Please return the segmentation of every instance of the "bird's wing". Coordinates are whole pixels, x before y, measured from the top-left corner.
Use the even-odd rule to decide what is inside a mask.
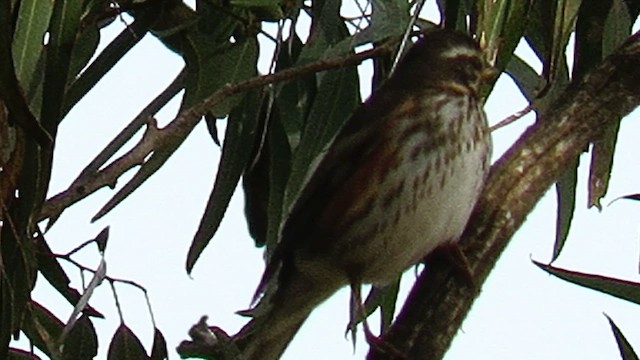
[[[322,234],[317,225],[318,218],[329,216],[334,219],[339,219],[344,215],[337,205],[341,202],[335,200],[338,193],[342,201],[357,201],[357,190],[347,195],[340,189],[347,181],[355,176],[366,177],[366,170],[356,175],[359,167],[354,165],[362,163],[385,136],[380,136],[380,132],[385,130],[384,124],[394,111],[403,101],[407,101],[407,92],[403,91],[403,86],[388,86],[395,79],[391,79],[384,84],[366,101],[357,108],[333,141],[327,152],[299,194],[282,229],[281,238],[270,258],[264,273],[254,296],[254,301],[266,292],[272,280],[277,278],[281,268],[290,260],[296,246],[301,246],[296,242],[331,241],[330,234]]]

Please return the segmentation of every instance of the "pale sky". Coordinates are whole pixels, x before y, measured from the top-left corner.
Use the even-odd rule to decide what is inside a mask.
[[[220,229],[197,263],[190,279],[184,269],[187,251],[212,187],[220,153],[202,122],[162,169],[115,210],[93,225],[89,220],[115,192],[106,188],[67,210],[46,237],[55,252],[64,253],[96,235],[105,226],[111,226],[110,238],[106,253],[108,275],[135,281],[148,289],[156,321],[167,340],[171,359],[179,359],[174,349],[201,315],[208,314],[210,322],[234,334],[246,320],[233,312],[247,307],[263,269],[261,250],[254,247],[247,233],[241,192],[236,192]],[[514,238],[492,273],[445,359],[619,359],[617,346],[603,312],[612,318],[635,347],[640,350],[640,309],[632,304],[551,277],[532,264],[530,260],[549,262],[555,234],[555,190],[551,190],[541,201]],[[183,65],[181,58],[168,50],[154,37],[147,35],[70,113],[59,130],[50,195],[64,190],[94,156],[152,99],[171,82]],[[606,206],[615,197],[640,191],[640,177],[637,139],[640,132],[637,112],[623,121],[609,194],[603,202],[604,211],[586,210],[586,165],[580,168],[578,201],[572,231],[564,251],[555,265],[575,270],[638,281],[638,233],[640,208],[637,203],[622,201]],[[313,313],[285,354],[284,359],[362,359],[368,348],[361,337],[355,350],[344,333],[348,318],[348,291],[343,289]],[[135,288],[121,284],[117,286],[126,324],[132,328],[149,351],[152,342],[153,330],[143,295]],[[487,104],[486,111],[491,123],[495,123],[527,105],[509,78],[502,76]],[[106,284],[97,289],[90,303],[108,318],[94,320],[100,343],[100,359],[105,357],[109,341],[119,322],[110,288]],[[32,297],[51,309],[64,321],[73,308],[40,278]],[[534,119],[530,115],[515,124],[494,133],[495,160]],[[96,268],[99,259],[94,247],[81,252],[75,259],[87,266]],[[158,117],[163,125],[175,116],[179,101],[175,99]],[[103,31],[103,41],[110,41],[124,26],[117,21]],[[81,287],[77,270],[70,264],[66,268],[76,287]],[[410,270],[403,280],[403,288],[408,290],[415,276]],[[119,180],[121,186],[132,176],[132,171]],[[582,156],[583,163],[588,164],[588,156]]]

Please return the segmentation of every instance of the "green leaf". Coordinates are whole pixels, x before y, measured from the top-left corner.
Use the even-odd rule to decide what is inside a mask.
[[[25,204],[23,198],[17,198],[7,216],[13,220],[12,226],[4,226],[0,228],[0,251],[2,255],[2,268],[0,272],[0,354],[6,354],[11,337],[20,327],[23,319],[36,281],[37,269],[34,239],[25,237],[29,227],[28,223],[29,217],[29,203]],[[24,237],[15,237],[20,233]]]
[[[82,315],[70,331],[64,342],[62,357],[63,360],[92,359],[97,355],[98,347],[98,338],[94,327],[91,321],[87,315]]]
[[[361,31],[356,32],[354,35],[346,37],[338,42],[329,46],[322,56],[328,58],[344,55],[350,53],[358,46],[371,43],[380,42],[386,39],[403,35],[409,25],[410,17],[409,11],[410,7],[409,2],[404,1],[400,2],[375,0],[372,5],[373,9],[371,19],[371,24]]]
[[[636,304],[640,304],[640,283],[617,279],[594,274],[590,274],[577,272],[559,268],[533,261],[534,264],[549,273],[562,279],[573,283],[582,286],[632,302]]]
[[[288,183],[284,209],[288,209],[312,171],[321,159],[323,152],[329,145],[355,108],[360,103],[358,75],[354,68],[328,72],[323,76],[314,102],[310,111],[300,143],[293,157],[291,174]]]
[[[94,222],[101,218],[117,206],[136,190],[154,174],[161,168],[182,143],[186,139],[187,133],[184,138],[178,139],[172,144],[162,149],[154,151],[150,157],[144,162],[136,173],[115,195],[111,197],[103,207],[92,217],[91,221]]]
[[[564,61],[566,48],[570,35],[574,28],[580,6],[582,0],[560,0],[555,3],[554,26],[552,36],[552,46],[549,64],[550,68],[549,73],[552,79],[554,78],[560,65],[565,66]]]
[[[322,58],[330,47],[338,43],[350,35],[340,15],[340,11],[341,1],[331,0],[329,1],[319,2],[313,3],[314,7],[313,11],[319,15],[312,17],[311,32],[309,36],[310,41],[304,46],[298,58],[297,65],[301,65],[313,62]]]
[[[505,71],[512,79],[522,94],[530,103],[534,101],[544,80],[536,73],[534,69],[519,57],[514,55],[511,59],[506,68]]]
[[[268,217],[268,224],[266,238],[268,249],[274,249],[279,237],[280,226],[284,215],[284,198],[286,187],[291,169],[291,151],[284,128],[280,122],[274,122],[270,128],[268,134],[268,143],[270,160],[269,187],[270,191],[269,194],[267,211]],[[283,109],[278,109],[281,113]]]
[[[477,34],[485,53],[486,60],[494,66],[500,72],[504,70],[511,61],[514,56],[515,49],[519,43],[523,36],[526,28],[528,14],[531,7],[531,1],[515,1],[502,0],[498,1],[485,1],[478,5],[478,27]],[[493,83],[485,90],[487,95],[493,86]]]
[[[54,136],[61,118],[68,77],[70,72],[72,54],[76,41],[79,24],[83,9],[81,1],[71,0],[60,0],[55,2],[49,28],[49,43],[47,47],[43,93],[47,96],[43,96],[41,116],[41,122],[44,128]]]
[[[605,196],[607,191],[611,174],[618,135],[620,127],[620,120],[616,121],[612,121],[612,125],[608,127],[603,132],[601,138],[594,141],[592,148],[591,160],[589,177],[588,200],[588,207],[595,206],[601,210],[600,200]]]
[[[52,139],[51,135],[46,131],[36,119],[29,107],[28,103],[24,96],[24,92],[19,83],[14,66],[14,62],[12,53],[11,36],[14,32],[12,26],[14,19],[11,10],[11,4],[8,0],[0,3],[0,49],[4,49],[0,53],[0,97],[7,108],[12,115],[12,120],[20,126],[25,131],[29,138],[35,138],[41,146],[46,146],[51,143]]]
[[[142,39],[148,30],[150,23],[158,17],[156,13],[152,14],[145,13],[145,15],[136,17],[136,20],[125,29],[110,43],[105,48],[87,68],[75,79],[71,83],[65,98],[65,102],[63,110],[63,116],[89,92],[106,73],[113,68],[118,61],[122,59],[127,52]]]
[[[597,139],[593,142],[589,179],[589,188],[588,207],[595,206],[601,210],[600,200],[605,196],[608,188],[620,125],[620,119],[604,131],[601,137]],[[602,32],[594,36],[594,29],[587,29],[589,32],[585,38],[591,38],[596,37],[599,41],[592,46],[600,46],[597,56],[592,53],[592,61],[596,64],[619,46],[631,34],[631,21],[627,7],[623,0],[612,0],[608,11]],[[599,13],[597,20],[601,21],[603,15]]]
[[[255,76],[258,53],[258,46],[255,38],[248,39],[232,44],[222,46],[213,42],[208,38],[198,33],[194,33],[189,36],[190,45],[187,49],[185,59],[188,71],[182,108],[186,109],[206,98],[227,84],[232,84]],[[217,117],[225,117],[231,109],[240,102],[242,95],[237,95],[228,98],[216,105],[210,112]]]
[[[98,46],[100,39],[100,34],[99,29],[95,26],[90,26],[79,34],[74,45],[70,61],[69,72],[69,77],[66,83],[71,83],[86,66],[94,55]]]
[[[52,353],[58,352],[56,342],[62,332],[65,324],[60,320],[46,308],[33,300],[29,303],[27,315],[21,329],[34,345],[48,356],[52,358]]]
[[[283,126],[292,149],[296,148],[299,142],[303,127],[310,108],[315,97],[317,88],[315,75],[307,75],[309,76],[300,77],[284,83],[276,85],[276,89],[275,104],[278,109],[284,109],[278,111],[280,121]],[[297,63],[301,52],[303,48],[303,44],[298,36],[294,34],[293,38],[289,38],[285,42],[288,46],[282,47],[278,55],[276,66],[276,72],[292,67]]]
[[[610,325],[618,346],[621,356],[623,360],[638,360],[638,357],[634,351],[631,345],[625,337],[621,331],[609,316],[605,314]]]
[[[49,23],[53,8],[53,2],[48,0],[26,0],[20,2],[13,45],[13,58],[15,65],[16,74],[24,89],[31,83],[32,78],[36,73],[36,64],[38,63],[44,47],[44,39]]]
[[[187,57],[188,61],[185,94],[182,105],[183,110],[201,101],[226,85],[241,81],[254,76],[256,72],[257,52],[257,43],[255,39],[250,39],[230,45],[223,53],[212,56],[208,56],[211,50],[204,47],[209,42],[202,36],[199,42],[192,42],[192,55]],[[184,141],[192,129],[190,129],[184,136],[174,139],[170,144],[166,144],[162,149],[155,149],[152,155],[141,167],[131,180],[106,203],[91,220],[95,221],[102,217],[125,199],[151,177],[168,160]],[[225,114],[242,99],[243,94],[239,94],[226,99],[210,110],[217,117]],[[189,37],[192,41],[195,37]]]
[[[134,333],[125,325],[121,324],[116,331],[109,346],[107,360],[147,360],[148,357],[140,341]]]
[[[612,0],[611,6],[605,20],[602,38],[602,51],[603,57],[607,56],[620,46],[631,34],[633,22],[630,17],[629,10],[625,1],[623,0]]]
[[[380,308],[380,314],[381,318],[380,329],[381,333],[385,333],[391,324],[395,314],[396,303],[401,279],[401,276],[398,276],[395,281],[383,287],[373,286],[365,302],[365,314],[368,316],[372,314],[376,309]]]
[[[251,153],[257,134],[256,126],[259,122],[262,99],[260,92],[252,91],[247,94],[240,104],[230,113],[217,175],[203,215],[189,250],[186,263],[187,273],[191,272],[198,258],[217,230],[223,217],[239,179],[250,159]]]
[[[574,214],[576,197],[577,173],[579,161],[577,157],[567,168],[564,174],[561,176],[556,184],[556,191],[558,202],[558,210],[556,216],[556,237],[552,257],[552,261],[556,260],[565,244],[566,240],[568,236]]]

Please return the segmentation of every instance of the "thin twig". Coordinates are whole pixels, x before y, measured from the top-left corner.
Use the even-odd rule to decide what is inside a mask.
[[[530,112],[535,108],[534,104],[528,104],[524,109],[520,110],[513,114],[507,117],[496,124],[490,127],[490,131],[492,132],[508,125],[516,121],[524,116]]]

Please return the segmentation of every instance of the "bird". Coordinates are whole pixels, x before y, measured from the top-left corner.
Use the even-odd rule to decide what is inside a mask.
[[[437,28],[422,35],[399,62],[393,74],[357,108],[336,135],[291,207],[281,228],[280,239],[270,256],[256,293],[257,305],[244,313],[253,317],[233,338],[245,360],[270,360],[279,358],[313,309],[342,287],[350,286],[354,289],[365,283],[385,285],[437,249],[455,243],[462,233],[488,174],[492,148],[491,137],[479,92],[492,73],[476,41],[465,33]]]

